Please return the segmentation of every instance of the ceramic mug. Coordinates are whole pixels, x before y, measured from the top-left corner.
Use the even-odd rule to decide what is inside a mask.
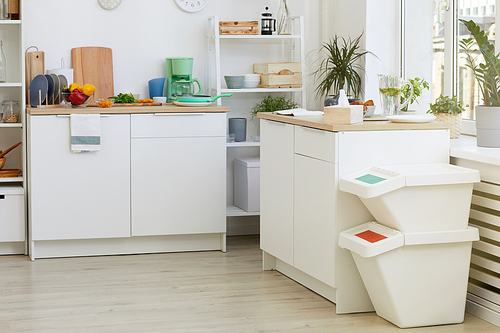
[[[154,99],[154,97],[160,97],[164,96],[165,77],[161,77],[163,78],[158,78],[152,79],[148,81],[149,93],[149,98]]]

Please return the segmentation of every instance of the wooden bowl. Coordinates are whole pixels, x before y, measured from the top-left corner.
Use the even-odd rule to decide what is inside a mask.
[[[6,157],[1,157],[0,160],[0,169],[3,169],[1,168],[5,165],[6,159]]]

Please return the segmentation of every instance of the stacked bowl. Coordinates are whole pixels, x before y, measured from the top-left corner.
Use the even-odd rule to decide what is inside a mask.
[[[260,82],[260,74],[246,74],[245,73],[244,78],[243,88],[257,88]]]

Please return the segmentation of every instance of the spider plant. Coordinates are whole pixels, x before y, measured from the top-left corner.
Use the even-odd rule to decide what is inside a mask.
[[[360,48],[360,43],[363,33],[353,40],[335,35],[330,41],[323,44],[318,53],[324,57],[320,64],[318,69],[314,73],[314,77],[322,80],[315,89],[317,97],[326,97],[333,88],[334,93],[338,93],[342,89],[346,90],[347,95],[354,94],[355,98],[362,92],[361,79],[359,72],[364,72],[364,68],[357,61],[367,54],[373,54],[372,52],[364,50]]]

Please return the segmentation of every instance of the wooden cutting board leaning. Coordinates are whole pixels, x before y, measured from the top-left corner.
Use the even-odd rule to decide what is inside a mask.
[[[95,96],[95,100],[114,96],[113,68],[112,49],[104,47],[78,47],[71,50],[73,72],[74,74],[74,82],[83,86],[85,84],[92,84],[96,87]]]
[[[30,102],[28,98],[29,96],[28,89],[29,91],[29,86],[33,79],[38,75],[45,75],[44,52],[38,50],[37,46],[30,46],[25,53],[25,75],[26,89],[25,93],[26,99],[26,104],[29,106]],[[31,48],[35,48],[35,51],[28,52]]]

